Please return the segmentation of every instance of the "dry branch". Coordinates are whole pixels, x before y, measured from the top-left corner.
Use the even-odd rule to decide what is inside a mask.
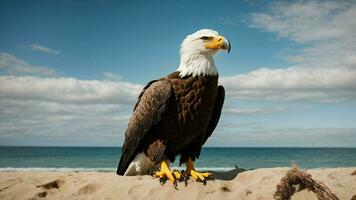
[[[281,179],[281,182],[277,185],[277,189],[273,197],[277,200],[290,200],[292,195],[297,191],[301,191],[302,190],[306,189],[315,193],[318,199],[319,200],[339,200],[336,196],[336,195],[331,192],[329,188],[328,188],[321,182],[316,181],[311,177],[312,176],[305,171],[303,171],[299,170],[298,166],[294,164],[293,164],[292,168],[288,171],[285,177]],[[299,186],[298,190],[296,190],[295,186]]]

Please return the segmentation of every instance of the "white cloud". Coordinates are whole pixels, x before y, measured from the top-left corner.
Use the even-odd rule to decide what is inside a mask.
[[[10,54],[6,53],[0,52],[0,74],[22,75],[30,75],[49,76],[53,76],[57,74],[56,70],[45,67],[28,64],[28,63]]]
[[[132,108],[143,85],[120,81],[117,75],[110,73],[104,73],[106,80],[81,80],[69,77],[47,77],[50,75],[55,75],[55,71],[45,67],[40,67],[32,65],[7,53],[0,53],[0,69],[3,74],[12,74],[10,75],[0,75],[0,145],[39,145],[43,144],[52,145],[111,145],[120,146],[123,140],[124,131],[131,113]]]
[[[228,77],[222,77],[221,82],[226,88],[227,94],[231,97],[238,99],[290,100],[314,100],[330,102],[341,101],[354,101],[356,98],[356,70],[349,68],[337,68],[333,69],[325,68],[306,68],[294,67],[286,69],[272,69],[264,68],[245,74]]]
[[[354,36],[356,32],[356,3],[349,1],[295,1],[293,2],[274,2],[269,5],[266,12],[251,14],[250,26],[262,30],[275,33],[280,37],[286,38],[298,43],[303,44],[303,48],[293,53],[287,51],[278,56],[287,60],[291,64],[285,68],[275,69],[262,68],[246,74],[231,76],[222,78],[222,82],[227,88],[227,93],[231,96],[238,99],[288,100],[306,100],[330,102],[349,101],[356,101],[356,37]]]
[[[139,92],[143,86],[126,82],[101,81],[97,80],[80,80],[73,78],[60,77],[54,78],[49,78],[26,76],[0,76],[0,145],[18,144],[27,145],[39,145],[43,144],[52,145],[105,145],[118,146],[122,144],[124,133],[133,105],[136,101]]]
[[[118,146],[122,143],[126,126],[130,116],[128,110],[131,110],[131,105],[127,106],[119,104],[76,104],[52,102],[33,100],[0,99],[0,145],[18,144],[27,145],[99,145],[105,145]]]
[[[263,114],[277,113],[282,112],[286,112],[291,110],[289,108],[279,107],[268,108],[260,107],[252,107],[254,108],[248,107],[235,108],[227,107],[229,108],[225,108],[223,112],[225,114],[231,114],[235,115],[235,114],[240,116],[243,115]]]
[[[44,52],[48,54],[56,55],[60,54],[60,51],[48,48],[38,44],[31,44],[30,46],[32,50],[37,51]]]
[[[307,46],[298,52],[293,54],[289,54],[281,55],[288,61],[298,66],[305,67],[328,67],[332,68],[349,67],[356,68],[356,39],[355,35],[356,29],[356,3],[351,1],[313,1],[299,2],[291,3],[271,3],[268,13],[252,13],[250,26],[256,28],[274,33],[276,33],[279,37],[283,37]]]
[[[208,141],[208,146],[238,146],[261,147],[265,146],[274,147],[354,147],[356,144],[355,140],[356,134],[356,128],[268,128],[264,127],[249,130],[237,128],[232,128],[229,130],[221,131],[217,130]],[[226,138],[230,138],[227,141]]]
[[[275,2],[270,4],[269,11],[266,13],[252,13],[251,18],[252,22],[251,26],[276,33],[281,37],[286,37],[298,42],[309,42],[333,39],[351,38],[354,35],[356,27],[356,23],[354,19],[356,16],[356,8],[354,2],[342,1],[299,1],[295,2]]]
[[[73,78],[61,77],[53,78],[49,78],[26,76],[0,76],[0,87],[1,99],[33,100],[55,102],[85,104],[101,104],[99,103],[108,104],[108,103],[115,104],[132,104],[135,100],[140,90],[144,86],[125,82],[100,81],[98,80],[80,80]]]

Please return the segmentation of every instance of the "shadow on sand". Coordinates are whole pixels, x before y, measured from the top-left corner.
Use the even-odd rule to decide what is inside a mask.
[[[222,172],[220,171],[209,171],[214,174],[214,179],[219,180],[225,180],[227,181],[232,180],[240,173],[247,171],[246,169],[241,168],[237,168],[232,170]]]

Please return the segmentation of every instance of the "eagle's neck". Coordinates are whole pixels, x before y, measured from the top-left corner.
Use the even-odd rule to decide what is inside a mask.
[[[189,75],[193,76],[208,75],[217,75],[218,73],[212,55],[205,55],[198,53],[186,53],[182,52],[181,57],[180,64],[177,70],[179,73],[181,77],[189,76]]]

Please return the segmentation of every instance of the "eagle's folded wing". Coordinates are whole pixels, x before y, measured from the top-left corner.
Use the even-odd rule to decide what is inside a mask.
[[[159,123],[162,115],[166,110],[173,93],[173,89],[171,83],[166,80],[156,80],[148,83],[142,91],[138,98],[138,100],[134,107],[134,110],[125,133],[125,141],[122,148],[122,155],[118,165],[117,174],[119,175],[123,175],[131,162],[137,154],[141,151],[140,146],[143,138],[149,134],[152,127]]]

